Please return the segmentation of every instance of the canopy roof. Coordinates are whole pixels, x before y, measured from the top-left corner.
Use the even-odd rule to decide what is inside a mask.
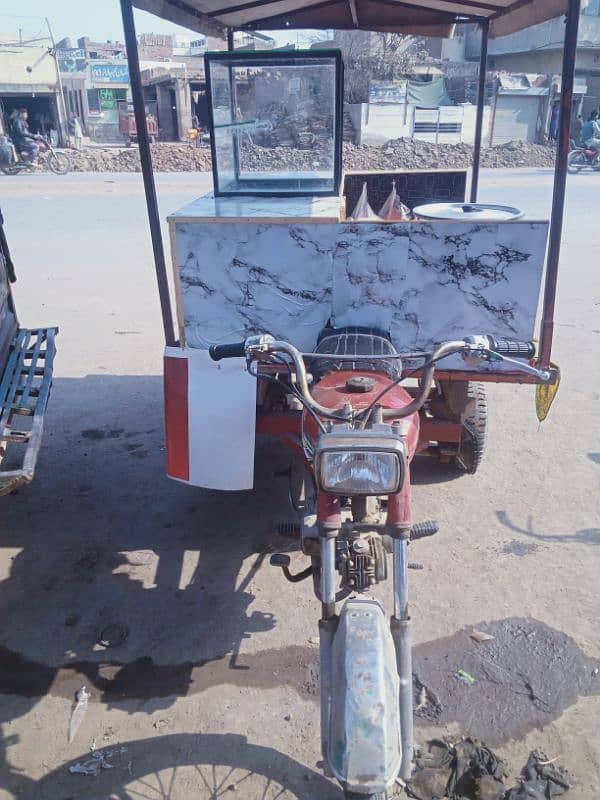
[[[451,35],[453,25],[458,22],[473,22],[490,19],[490,36],[499,36],[511,33],[566,13],[570,0],[307,0],[166,0],[132,0],[136,7],[208,35],[222,35],[227,27],[243,30],[311,29],[358,29],[444,37]]]

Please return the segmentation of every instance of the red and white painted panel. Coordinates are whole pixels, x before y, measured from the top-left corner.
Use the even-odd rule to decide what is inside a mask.
[[[165,350],[164,377],[167,473],[170,477],[192,485],[213,489],[232,490],[251,489],[253,485],[256,415],[256,379],[247,372],[245,359],[235,359],[213,362],[206,350],[172,347]]]

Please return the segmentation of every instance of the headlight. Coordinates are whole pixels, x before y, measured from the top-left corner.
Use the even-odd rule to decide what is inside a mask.
[[[368,495],[381,494],[392,494],[398,491],[400,483],[401,472],[399,456],[395,453],[356,451],[347,452],[327,452],[323,453],[319,463],[320,475],[320,484],[325,492],[336,494],[364,494]]]
[[[350,425],[343,423],[320,435],[315,448],[315,472],[319,488],[324,492],[341,495],[388,495],[397,493],[402,488],[406,470],[406,452],[403,438],[387,424],[380,424],[368,429],[353,429]]]

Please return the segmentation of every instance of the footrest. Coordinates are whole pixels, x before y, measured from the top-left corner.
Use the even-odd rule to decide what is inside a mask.
[[[44,416],[51,388],[55,351],[55,338],[58,328],[31,329],[19,329],[10,350],[4,369],[0,376],[0,495],[8,494],[23,484],[32,481],[42,438]]]
[[[431,520],[414,524],[411,529],[410,540],[412,541],[435,535],[439,530],[439,523]]]

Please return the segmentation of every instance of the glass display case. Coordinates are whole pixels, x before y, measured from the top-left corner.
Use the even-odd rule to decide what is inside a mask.
[[[246,195],[281,196],[316,195],[336,195],[339,191],[342,152],[343,70],[341,53],[336,50],[263,52],[219,52],[205,54],[205,60],[215,196]]]

